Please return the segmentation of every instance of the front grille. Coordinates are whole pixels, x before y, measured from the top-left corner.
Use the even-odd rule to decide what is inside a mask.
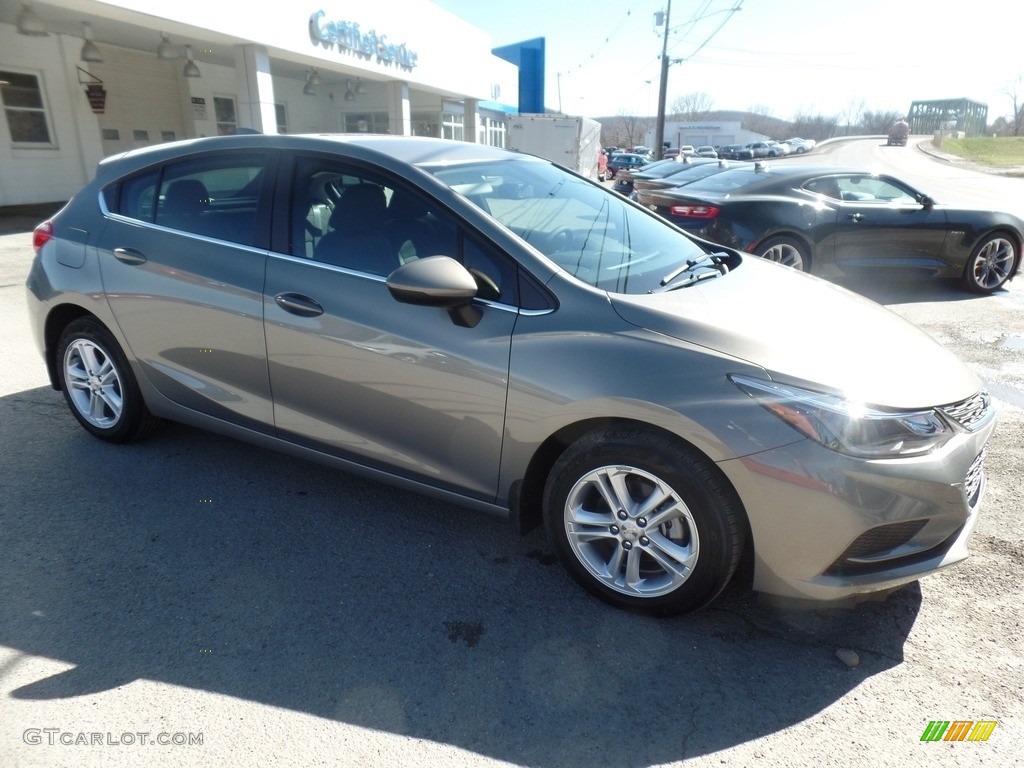
[[[951,405],[938,408],[942,413],[968,430],[974,430],[986,421],[991,411],[991,400],[988,392],[983,390],[972,397]]]
[[[984,470],[983,466],[986,453],[984,449],[974,460],[967,473],[964,483],[965,494],[970,508],[975,507],[980,498],[984,475]]]

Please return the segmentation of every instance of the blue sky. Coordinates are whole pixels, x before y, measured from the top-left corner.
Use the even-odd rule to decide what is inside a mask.
[[[1021,43],[1024,7],[1011,0],[976,0],[955,5],[925,0],[672,0],[668,58],[684,60],[670,67],[667,101],[692,92],[707,93],[715,109],[747,109],[764,105],[776,117],[788,119],[799,113],[843,115],[865,109],[905,111],[914,99],[971,98],[989,105],[989,120],[1011,112],[1011,103],[1004,91],[1024,76],[1024,56]],[[654,12],[665,8],[666,0],[433,0],[437,4],[490,34],[495,47],[535,37],[546,37],[546,107],[591,116],[654,114],[657,108],[659,65],[662,39],[654,25]],[[1019,100],[1024,101],[1024,83],[1017,84]],[[739,2],[741,11],[728,13]]]

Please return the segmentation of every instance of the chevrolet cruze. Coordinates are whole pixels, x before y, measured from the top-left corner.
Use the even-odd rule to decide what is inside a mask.
[[[753,564],[753,588],[769,594],[820,601],[845,600],[893,589],[964,558],[983,494],[985,448],[996,418],[978,377],[917,328],[867,300],[811,276],[691,237],[622,197],[541,159],[469,143],[408,137],[252,135],[193,140],[130,152],[101,162],[95,179],[34,233],[36,255],[27,284],[32,328],[51,380],[83,428],[102,440],[130,444],[167,419],[215,431],[508,517],[520,532],[542,524],[566,570],[586,589],[610,603],[663,615],[697,609],[721,592],[746,552]],[[799,340],[776,328],[804,327]]]

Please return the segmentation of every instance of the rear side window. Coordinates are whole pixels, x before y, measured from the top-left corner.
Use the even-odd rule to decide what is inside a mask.
[[[104,191],[104,198],[111,211],[130,218],[190,233],[252,246],[257,226],[257,211],[267,158],[265,154],[243,154],[202,156],[148,170],[121,182],[112,194],[111,187]]]

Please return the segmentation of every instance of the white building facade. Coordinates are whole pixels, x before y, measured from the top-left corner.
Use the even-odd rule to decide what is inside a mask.
[[[667,121],[664,127],[664,140],[674,147],[686,145],[697,146],[722,146],[732,144],[745,144],[764,141],[771,137],[742,128],[742,121],[715,121],[683,122]],[[655,140],[655,131],[651,130],[646,135],[647,145],[652,147]]]
[[[28,3],[3,2],[0,11],[0,206],[66,200],[92,177],[97,162],[106,155],[166,141],[252,130],[264,133],[366,132],[432,136],[504,146],[505,114],[517,112],[518,68],[492,54],[490,36],[426,0],[377,0],[372,4],[317,0],[304,4],[258,4],[236,0],[123,0],[54,0]]]

